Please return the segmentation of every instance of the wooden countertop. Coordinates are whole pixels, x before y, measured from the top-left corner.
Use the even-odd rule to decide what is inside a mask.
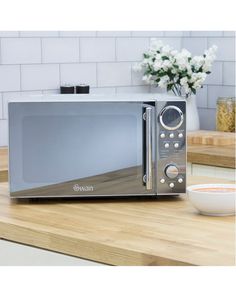
[[[8,179],[8,152],[7,147],[0,147],[0,182],[6,182]]]
[[[235,217],[210,217],[199,215],[187,200],[185,195],[178,197],[146,198],[141,198],[109,200],[89,200],[85,201],[73,200],[39,200],[35,201],[23,200],[17,201],[8,199],[8,183],[0,183],[0,238],[59,252],[112,265],[235,265]],[[189,177],[189,184],[215,182],[222,182],[222,180],[212,179],[204,177]]]

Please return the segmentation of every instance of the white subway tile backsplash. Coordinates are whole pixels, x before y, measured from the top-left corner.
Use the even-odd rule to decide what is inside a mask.
[[[117,38],[117,47],[116,51],[117,57],[117,61],[139,61],[143,58],[143,53],[148,50],[149,46],[149,38]]]
[[[236,84],[235,81],[235,62],[224,62],[223,67],[223,84],[226,85],[232,85],[232,86]]]
[[[164,36],[164,31],[132,31],[132,33],[131,33],[133,37],[159,37]]]
[[[0,120],[3,119],[3,104],[2,95],[0,92]]]
[[[115,39],[113,38],[81,38],[80,41],[80,61],[83,62],[106,62],[115,61]]]
[[[59,85],[66,83],[72,84],[85,83],[90,84],[90,93],[104,94],[141,92],[162,93],[166,90],[146,85],[142,80],[142,73],[133,71],[132,66],[134,62],[142,60],[142,53],[148,49],[151,38],[160,40],[178,50],[185,46],[193,55],[203,54],[205,50],[214,44],[218,45],[217,60],[213,65],[212,72],[207,78],[203,89],[197,90],[197,103],[201,120],[201,128],[214,129],[215,125],[215,113],[216,101],[219,96],[235,96],[235,31],[229,31],[99,31],[0,31],[1,44],[0,57],[0,119],[3,132],[6,133],[6,125],[7,109],[6,104],[9,97],[13,96],[17,99],[23,95],[43,93],[59,93]]]
[[[229,37],[235,37],[235,31],[224,31],[224,36]]]
[[[166,89],[154,86],[150,86],[150,92],[154,94],[159,94],[167,92],[166,91]],[[171,91],[170,93],[173,95],[173,94]]]
[[[20,36],[23,37],[55,37],[59,36],[59,32],[57,31],[20,31]]]
[[[116,90],[117,93],[149,93],[149,86],[129,86],[125,87],[117,87]]]
[[[216,109],[213,109],[199,108],[200,125],[200,129],[205,130],[215,130],[216,124]]]
[[[3,38],[1,41],[1,60],[2,64],[9,64],[40,63],[41,61],[41,48],[40,39],[38,38]]]
[[[164,31],[164,36],[171,37],[180,37],[184,36],[184,31]]]
[[[216,60],[223,61],[235,61],[235,38],[208,38],[208,47],[210,47],[213,45],[217,45],[218,47],[218,49],[216,55]]]
[[[53,64],[41,64],[39,65],[22,65],[21,72],[21,78],[22,90],[33,90],[50,89],[54,89],[59,88],[60,83],[59,76],[59,65]]]
[[[58,89],[44,90],[41,92],[44,94],[60,94],[60,90],[58,87]]]
[[[9,100],[19,100],[30,95],[38,95],[42,94],[42,91],[25,91],[21,92],[7,92],[2,94],[3,98],[3,119],[7,119],[8,117],[8,104]],[[33,98],[32,99],[33,101]]]
[[[79,64],[62,64],[61,67],[61,84],[70,84],[74,85],[83,83],[86,84],[90,85],[91,87],[95,87],[96,85],[96,64],[94,63],[83,63]]]
[[[0,120],[0,147],[3,146],[7,146],[8,144],[8,121],[6,120]]]
[[[42,62],[45,63],[63,63],[78,62],[79,60],[79,40],[76,38],[43,38],[42,41]]]
[[[233,86],[226,86],[220,85],[222,86],[213,85],[209,85],[208,88],[208,108],[216,108],[216,104],[218,97],[235,97],[235,87]]]
[[[182,47],[186,49],[192,53],[192,56],[197,55],[203,55],[205,50],[207,49],[207,38],[183,38],[182,43]]]
[[[93,94],[115,94],[116,92],[116,88],[114,87],[98,87],[94,88],[90,88],[90,93]]]
[[[0,31],[0,37],[18,37],[19,35],[19,31]]]
[[[62,37],[95,37],[96,35],[96,31],[60,31],[59,34]]]
[[[16,91],[20,90],[20,66],[18,65],[0,65],[0,91]]]
[[[131,36],[131,31],[98,31],[97,34],[97,36],[102,37],[127,37]]]
[[[191,31],[191,36],[196,37],[212,37],[223,36],[223,31]]]
[[[189,31],[183,31],[183,37],[187,37],[191,36],[191,32]]]
[[[119,62],[121,63],[102,63],[98,64],[98,86],[110,87],[113,86],[127,86],[131,84],[131,64],[129,63]]]
[[[214,62],[213,66],[212,67],[211,72],[207,77],[205,81],[205,84],[221,85],[223,81],[223,74],[222,69],[223,71],[223,66],[222,62]]]
[[[198,89],[196,94],[197,106],[201,108],[207,108],[207,101],[208,103],[207,96],[207,90],[208,86],[204,85],[206,86],[203,86],[203,88]]]

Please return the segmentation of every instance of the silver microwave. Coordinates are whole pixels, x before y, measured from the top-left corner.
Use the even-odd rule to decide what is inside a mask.
[[[43,95],[14,100],[10,101],[8,105],[9,119],[9,176],[10,196],[15,198],[52,197],[84,197],[117,196],[174,195],[186,192],[186,101],[178,97],[158,94],[95,95]]]

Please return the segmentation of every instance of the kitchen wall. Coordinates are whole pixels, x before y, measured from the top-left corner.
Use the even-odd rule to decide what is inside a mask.
[[[200,54],[208,47],[215,44],[219,47],[217,58],[213,68],[213,73],[208,77],[204,88],[199,91],[197,97],[202,129],[214,129],[216,101],[218,96],[235,96],[235,36],[234,32],[213,31],[215,32],[201,31],[132,31],[66,31],[62,32],[56,31],[0,31],[0,146],[7,145],[7,103],[10,98],[16,98],[29,94],[59,93],[59,85],[67,83],[71,84],[86,83],[91,86],[91,93],[105,93],[109,94],[127,92],[160,92],[160,90],[146,85],[141,81],[141,74],[132,71],[132,65],[141,59],[143,53],[148,47],[153,36],[159,39],[179,50],[184,46],[194,54]]]

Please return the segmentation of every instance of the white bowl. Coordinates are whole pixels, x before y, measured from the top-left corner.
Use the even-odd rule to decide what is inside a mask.
[[[235,215],[236,188],[236,184],[202,184],[200,185],[195,185],[187,187],[187,193],[190,201],[193,205],[200,213],[204,215],[217,216],[222,216]],[[233,188],[235,191],[227,191],[227,188]],[[221,191],[220,189],[225,189]],[[208,189],[211,188],[211,190]]]

